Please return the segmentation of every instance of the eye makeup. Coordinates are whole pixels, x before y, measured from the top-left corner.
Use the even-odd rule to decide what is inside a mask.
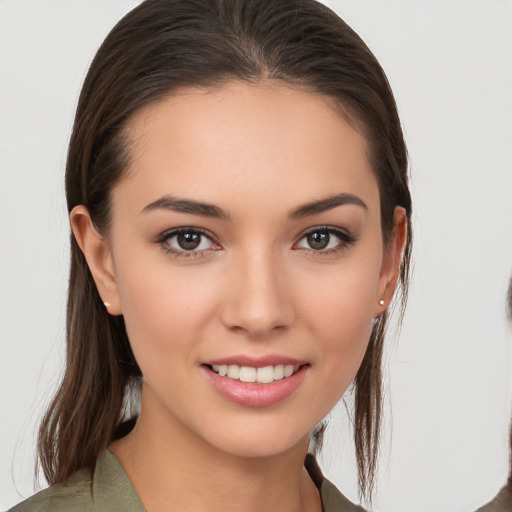
[[[308,229],[292,247],[296,250],[303,250],[321,254],[332,254],[344,249],[356,242],[355,236],[345,230],[331,226],[317,226]]]
[[[176,257],[195,258],[205,256],[207,252],[220,250],[221,246],[216,242],[211,234],[202,229],[193,227],[182,227],[168,230],[156,237],[155,242],[160,245],[165,252]]]
[[[175,257],[192,258],[205,257],[210,251],[218,251],[222,249],[221,245],[217,242],[212,234],[201,228],[185,226],[167,230],[154,239],[154,243],[159,244],[166,253]],[[298,239],[292,246],[292,250],[301,251],[317,256],[332,255],[341,251],[354,244],[357,240],[355,236],[347,231],[338,227],[330,226],[313,226],[302,233]]]

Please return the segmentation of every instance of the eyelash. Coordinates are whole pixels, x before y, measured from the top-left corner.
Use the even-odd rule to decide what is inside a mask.
[[[167,231],[158,236],[155,240],[156,243],[160,244],[162,248],[166,253],[171,254],[175,257],[192,258],[204,257],[207,251],[218,250],[220,249],[220,245],[214,241],[213,236],[207,232],[198,228],[184,227],[182,228],[178,228]],[[180,234],[189,235],[197,235],[202,238],[199,244],[200,246],[205,238],[209,240],[214,247],[198,250],[175,249],[169,245],[170,240],[180,235]]]
[[[221,249],[220,245],[216,242],[211,234],[199,228],[184,227],[182,228],[176,228],[165,232],[158,236],[155,240],[167,254],[171,254],[175,257],[190,258],[197,258],[205,256],[208,251],[216,251]],[[314,256],[321,256],[336,253],[352,245],[356,242],[356,237],[344,230],[330,226],[316,226],[304,232],[293,246],[293,250],[302,250]],[[209,247],[205,249],[195,250],[178,249],[171,247],[169,241],[181,234],[188,235],[196,235],[200,237],[199,247],[205,239],[209,240],[213,247]],[[334,247],[326,249],[315,249],[311,247],[298,247],[298,244],[309,236],[316,233],[320,233],[332,235],[338,239],[339,243]],[[332,242],[329,238],[328,243]]]
[[[318,226],[311,228],[301,235],[298,241],[294,245],[295,250],[303,250],[309,253],[313,256],[321,256],[336,253],[343,250],[352,245],[357,241],[356,237],[352,234],[342,229],[329,226]],[[296,246],[307,237],[316,233],[325,233],[330,236],[332,235],[338,239],[339,241],[335,247],[327,249],[314,249],[310,247],[300,248]]]

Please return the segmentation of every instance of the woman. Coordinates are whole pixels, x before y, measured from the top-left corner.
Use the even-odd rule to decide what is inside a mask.
[[[509,512],[512,508],[512,428],[511,426],[510,439],[510,458],[511,465],[507,482],[506,483],[493,500],[477,510],[477,512]],[[512,322],[512,278],[511,278],[508,289],[507,298],[507,309],[508,317]]]
[[[79,100],[67,161],[66,190],[73,236],[68,310],[66,374],[40,428],[39,458],[50,487],[14,510],[169,510],[254,510],[358,510],[323,477],[307,452],[311,432],[321,438],[319,424],[353,381],[355,396],[355,438],[361,492],[370,500],[377,459],[381,406],[381,361],[387,312],[399,280],[403,307],[406,295],[411,244],[411,202],[407,181],[407,155],[394,100],[382,69],[359,37],[329,9],[313,1],[195,0],[148,0],[128,14],[109,34],[92,63]],[[140,412],[129,422],[131,406],[141,388]]]

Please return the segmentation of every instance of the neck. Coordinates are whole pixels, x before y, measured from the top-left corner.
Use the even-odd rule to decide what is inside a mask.
[[[237,511],[258,512],[262,510],[279,510],[283,512],[322,511],[321,501],[317,490],[304,467],[304,461],[308,444],[307,436],[286,452],[275,455],[245,457],[220,450],[200,438],[178,422],[168,421],[163,422],[145,413],[144,406],[136,425],[128,435],[112,444],[110,448],[121,463],[148,512],[178,510],[185,512],[233,512]]]

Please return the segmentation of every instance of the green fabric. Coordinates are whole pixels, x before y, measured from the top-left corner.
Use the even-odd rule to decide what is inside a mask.
[[[476,512],[512,512],[512,489],[508,487],[504,487],[499,493],[491,502],[480,508]]]
[[[75,474],[65,485],[57,484],[43,490],[12,508],[9,512],[145,512],[145,509],[128,477],[116,457],[110,451],[105,451],[100,457],[97,463],[92,482],[88,473],[81,471]],[[359,512],[363,510],[352,503],[343,496],[333,484],[318,473],[312,478],[319,487],[325,512]],[[311,472],[316,471],[312,467]]]
[[[72,476],[66,484],[57,484],[41,491],[13,508],[8,512],[115,512],[146,512],[134,488],[116,457],[110,451],[105,451],[97,462],[92,482],[88,472],[81,471]]]
[[[364,512],[364,509],[354,504],[341,494],[337,488],[328,480],[324,478],[320,491],[324,510],[324,512]]]

